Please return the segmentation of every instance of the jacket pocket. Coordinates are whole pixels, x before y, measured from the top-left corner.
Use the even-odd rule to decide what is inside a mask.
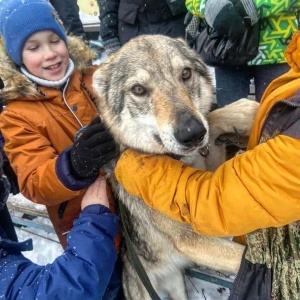
[[[254,264],[249,261],[245,258],[245,251],[244,253],[239,271],[233,285],[230,295],[229,300],[271,300],[271,279],[272,277],[271,270],[264,265],[258,263]]]
[[[179,0],[166,0],[166,2],[171,11],[172,15],[175,16],[176,16],[188,13],[185,5],[185,1]]]
[[[132,25],[135,23],[139,7],[139,6],[133,3],[130,3],[121,1],[118,12],[118,17],[119,21],[127,23]]]

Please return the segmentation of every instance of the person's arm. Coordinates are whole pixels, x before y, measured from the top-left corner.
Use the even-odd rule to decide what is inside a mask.
[[[299,183],[300,171],[299,151],[300,145],[300,140],[291,138],[283,135],[279,135],[263,144],[259,145],[252,150],[239,155],[221,165],[214,173],[202,170],[198,170],[166,156],[153,156],[139,154],[131,150],[125,151],[118,162],[115,171],[117,179],[129,193],[142,198],[147,204],[178,221],[191,223],[195,231],[204,235],[217,236],[224,236],[241,235],[260,228],[281,226],[300,219]]]
[[[13,169],[17,176],[20,192],[27,198],[37,203],[48,205],[55,205],[78,196],[84,192],[80,188],[85,188],[91,183],[86,180],[77,180],[71,173],[70,166],[67,170],[67,163],[63,166],[60,165],[61,168],[65,167],[66,176],[69,176],[69,180],[73,182],[73,189],[65,185],[58,177],[56,171],[56,165],[58,154],[47,137],[43,136],[23,115],[12,111],[5,111],[1,116],[1,130],[5,139],[5,151]]]
[[[24,299],[35,299],[37,294],[44,299],[70,299],[74,300],[101,299],[104,294],[114,268],[117,256],[115,251],[113,239],[117,235],[118,222],[118,218],[110,212],[107,207],[106,186],[105,178],[98,178],[89,188],[82,201],[82,211],[78,219],[74,222],[74,226],[68,235],[68,245],[64,253],[60,256],[51,264],[44,266],[40,266],[36,265],[19,253],[3,256],[0,260],[0,285],[1,295],[6,299],[16,299],[20,292],[23,294]]]
[[[104,156],[111,160],[111,151],[114,152],[112,148],[112,140],[100,123],[87,126],[81,137],[76,140],[76,144],[67,148],[59,155],[46,134],[42,131],[53,130],[47,127],[37,130],[22,114],[11,111],[6,111],[2,118],[2,130],[5,140],[5,148],[12,167],[17,175],[20,191],[26,198],[38,203],[48,205],[55,205],[81,195],[84,191],[96,178],[100,169],[100,164],[106,162]],[[104,141],[99,141],[98,136],[104,133]],[[104,149],[104,151],[99,151],[99,147]],[[92,134],[88,133],[91,128]]]

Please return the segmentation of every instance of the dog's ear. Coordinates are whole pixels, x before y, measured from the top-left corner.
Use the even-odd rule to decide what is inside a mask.
[[[187,43],[182,37],[177,37],[179,38],[174,38],[185,46],[188,46],[189,47]]]
[[[104,63],[100,65],[93,75],[93,89],[96,95],[101,99],[105,99],[107,98],[107,94],[109,78],[110,75],[109,74],[108,68],[109,64]]]
[[[197,52],[188,45],[186,41],[182,38],[175,38],[177,44],[178,42],[178,47],[176,48],[181,48],[181,51],[182,49],[184,55],[188,57],[188,59],[194,63],[198,72],[205,77],[210,76],[210,74],[206,64],[203,62]]]
[[[195,51],[193,50],[192,49],[183,38],[179,37],[180,38],[175,38],[173,39],[177,45],[176,46],[177,49],[181,49],[184,52],[189,52],[191,53]]]

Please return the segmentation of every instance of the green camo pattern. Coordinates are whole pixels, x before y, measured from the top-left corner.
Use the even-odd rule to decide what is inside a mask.
[[[260,34],[259,53],[253,60],[248,63],[250,65],[260,65],[280,63],[285,63],[286,61],[284,55],[285,50],[291,39],[292,35],[296,32],[298,27],[296,17],[296,13],[300,8],[300,0],[253,0],[254,4],[255,4],[260,21]],[[206,2],[208,0],[186,0],[186,8],[193,14],[203,18]]]
[[[272,291],[271,298],[274,300],[300,300],[299,290],[300,292],[300,260],[299,256],[300,234],[300,222],[298,221],[283,227],[275,228],[271,228],[258,230],[246,236],[246,239],[248,246],[245,258],[253,263],[266,264],[267,268],[272,268]]]
[[[261,229],[246,235],[247,246],[246,259],[253,263],[265,264],[268,268],[272,268],[272,292],[271,296],[272,300],[300,300],[299,290],[300,292],[300,259],[299,255],[300,251],[300,221],[297,221],[282,227],[274,228]],[[259,142],[262,143],[280,133],[276,130],[271,136],[264,131]]]

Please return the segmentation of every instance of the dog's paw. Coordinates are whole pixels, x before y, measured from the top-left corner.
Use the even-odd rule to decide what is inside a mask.
[[[243,135],[241,135],[237,133],[225,133],[218,136],[218,137],[215,141],[215,145],[219,145],[217,146],[224,144],[224,143],[234,145],[240,148],[240,149],[244,149],[247,147],[249,136]]]
[[[214,140],[222,135],[231,133],[239,137],[249,136],[253,123],[256,114],[259,106],[259,103],[253,100],[242,98],[222,108],[215,110],[208,114],[208,119],[210,131],[210,135]]]

